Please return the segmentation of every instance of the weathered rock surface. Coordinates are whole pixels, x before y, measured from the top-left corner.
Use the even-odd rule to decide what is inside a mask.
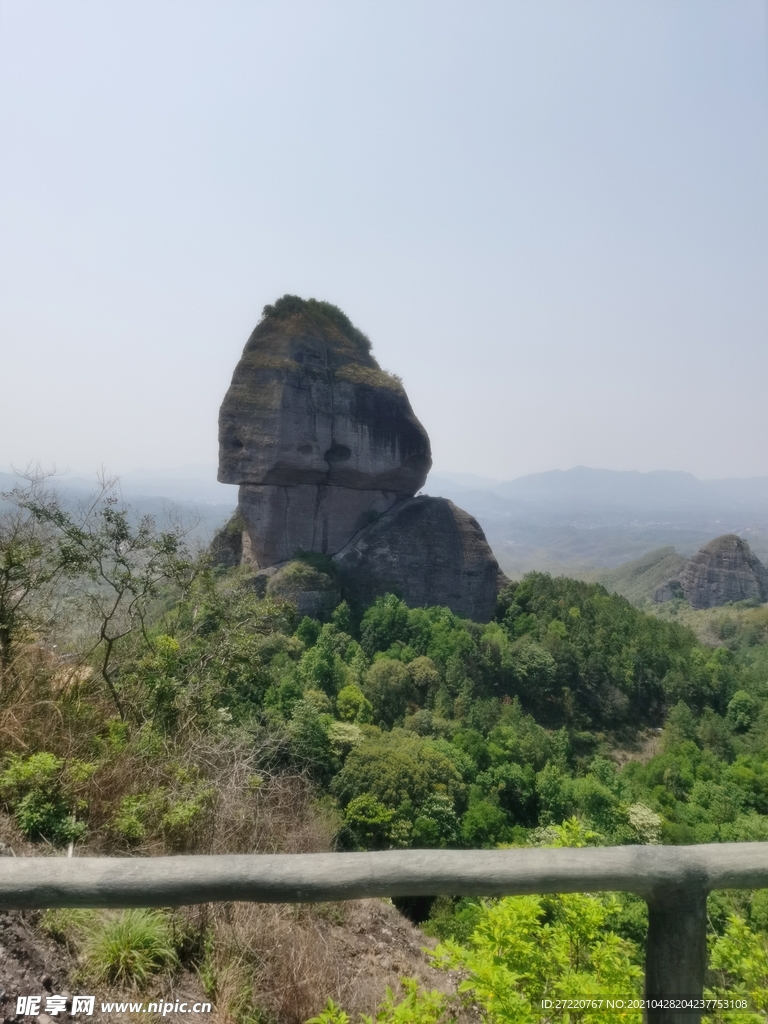
[[[332,554],[340,550],[354,534],[397,502],[396,493],[311,484],[257,486],[246,484],[239,488],[239,512],[246,526],[244,537],[243,560],[259,568],[291,559],[300,551]]]
[[[228,569],[238,566],[243,563],[243,541],[245,521],[237,510],[229,521],[220,529],[216,532],[209,547],[209,553],[214,564]]]
[[[428,436],[415,416],[399,379],[382,371],[370,351],[370,342],[332,305],[286,297],[272,307],[265,307],[265,315],[248,340],[219,413],[219,481],[244,485],[329,485],[360,490],[395,492],[399,496],[411,496],[423,485],[432,463]]]
[[[753,600],[768,601],[768,570],[752,552],[747,542],[735,534],[728,534],[717,538],[706,545],[689,560],[677,578],[669,581],[655,592],[654,601],[661,602],[676,596],[684,596],[695,609],[719,606],[729,601]]]
[[[334,559],[338,567],[344,592],[361,605],[370,603],[377,595],[388,592],[396,593],[411,606],[442,604],[459,614],[481,622],[488,621],[493,616],[498,590],[506,581],[477,521],[447,499],[421,496],[399,502],[383,516],[358,534]]]
[[[263,318],[249,339],[221,408],[219,424],[219,481],[240,485],[238,511],[230,525],[218,535],[211,550],[222,564],[244,561],[261,574],[279,564],[278,574],[271,573],[265,592],[294,601],[305,614],[327,614],[326,604],[339,597],[332,585],[317,586],[286,564],[303,552],[336,556],[342,594],[363,603],[389,590],[398,593],[411,605],[446,605],[458,613],[486,622],[493,614],[499,582],[506,582],[476,520],[444,499],[412,497],[424,483],[431,464],[429,438],[413,412],[399,378],[382,371],[370,351],[370,342],[336,306],[286,295],[273,306],[265,307]]]

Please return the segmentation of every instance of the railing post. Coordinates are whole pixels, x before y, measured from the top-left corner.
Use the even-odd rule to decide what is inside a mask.
[[[656,890],[648,900],[649,922],[646,950],[645,994],[647,998],[690,997],[702,998],[707,962],[706,923],[706,909],[707,891],[698,885],[670,887]],[[647,1010],[646,1019],[650,1024],[699,1024],[702,1011],[667,1008]]]

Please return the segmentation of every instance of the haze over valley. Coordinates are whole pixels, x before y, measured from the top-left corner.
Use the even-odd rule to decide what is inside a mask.
[[[613,576],[600,573],[672,547],[680,556],[689,556],[715,536],[732,532],[744,537],[760,560],[768,561],[768,477],[701,480],[689,473],[661,471],[643,473],[576,467],[528,475],[505,481],[468,473],[432,470],[421,493],[448,498],[477,518],[504,572],[514,579],[534,570],[599,580],[610,587]],[[146,513],[161,517],[174,505],[188,522],[195,522],[193,537],[206,544],[232,514],[237,504],[237,487],[217,482],[215,464],[195,464],[159,470],[134,470],[119,476],[120,491],[127,502]],[[57,480],[63,493],[82,498],[94,490],[95,478],[63,473]],[[0,473],[0,490],[8,490],[17,478],[12,472]]]

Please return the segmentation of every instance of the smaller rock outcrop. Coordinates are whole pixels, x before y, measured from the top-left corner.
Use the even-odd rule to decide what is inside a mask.
[[[488,622],[494,614],[497,592],[508,580],[502,573],[480,526],[472,516],[445,498],[421,496],[399,502],[377,520],[359,533],[334,558],[341,578],[343,591],[354,601],[364,605],[370,603],[378,594],[394,592],[413,608],[438,603],[447,605],[454,612],[480,622]]]
[[[301,560],[294,560],[281,567],[269,577],[266,588],[266,596],[280,599],[294,604],[300,616],[308,616],[320,619],[328,619],[341,600],[341,593],[338,579],[333,571],[327,572]]]
[[[699,609],[719,606],[729,602],[748,600],[768,601],[768,570],[752,552],[747,542],[735,534],[727,534],[713,540],[698,551],[687,563],[677,577],[660,586],[654,594],[654,601],[660,603],[674,597],[685,597],[693,608]]]

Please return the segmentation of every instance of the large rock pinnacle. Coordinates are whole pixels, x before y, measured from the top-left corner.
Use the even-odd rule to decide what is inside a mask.
[[[422,539],[403,537],[403,526],[413,518],[394,513],[423,486],[431,465],[430,440],[411,407],[400,379],[380,369],[368,340],[336,306],[287,295],[268,307],[248,341],[219,412],[219,481],[239,485],[238,523],[243,524],[233,557],[261,569],[287,562],[303,552],[335,556],[344,550],[342,581],[351,596],[369,599],[384,588],[400,593],[409,603],[447,604],[460,614],[491,617],[500,570],[478,525],[468,531],[466,514],[447,503],[433,509],[429,504],[443,499],[420,498],[418,523],[440,525],[442,532],[425,540],[424,529],[417,530]],[[389,546],[385,573],[380,554]],[[231,542],[238,532],[230,528],[227,536]],[[358,541],[353,557],[347,546]]]

